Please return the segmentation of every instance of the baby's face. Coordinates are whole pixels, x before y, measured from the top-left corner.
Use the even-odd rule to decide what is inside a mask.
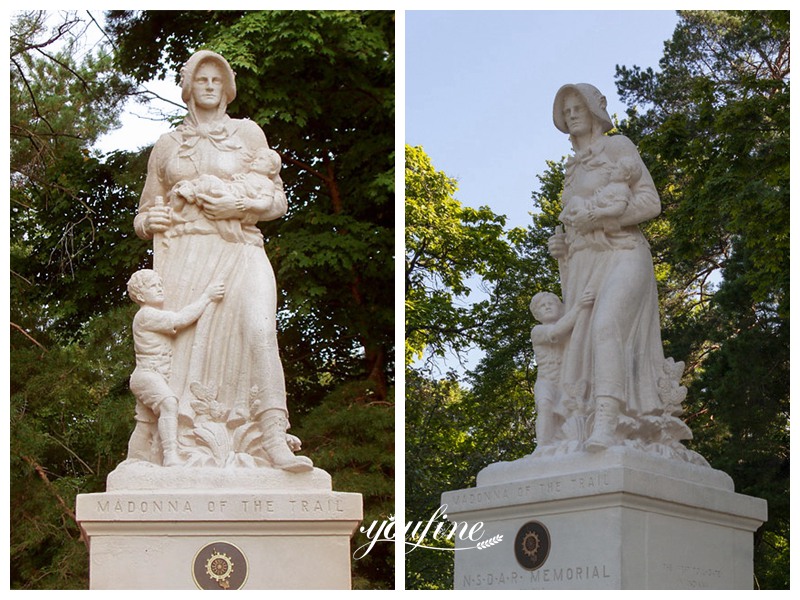
[[[251,164],[251,171],[265,175],[271,175],[277,172],[272,157],[267,153],[263,152],[259,152],[255,157]]]

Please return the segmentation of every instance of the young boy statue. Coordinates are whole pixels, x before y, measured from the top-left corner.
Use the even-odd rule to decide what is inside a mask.
[[[172,339],[177,332],[196,322],[211,302],[219,302],[225,293],[224,285],[220,283],[210,285],[198,300],[177,312],[163,310],[164,296],[162,281],[157,272],[147,269],[134,272],[127,285],[128,293],[132,300],[141,307],[134,317],[132,326],[136,359],[136,367],[130,379],[130,388],[137,400],[136,409],[136,427],[129,443],[129,458],[142,458],[149,459],[147,450],[153,423],[157,422],[157,427],[162,446],[164,466],[174,466],[180,464],[177,448],[177,425],[178,399],[168,384],[171,369]]]
[[[557,430],[565,416],[559,408],[559,386],[562,356],[567,339],[573,328],[581,310],[590,308],[594,301],[594,293],[586,291],[580,301],[564,314],[564,305],[556,295],[549,292],[540,292],[533,297],[530,304],[530,312],[541,324],[533,327],[531,331],[531,339],[537,363],[537,377],[534,387],[534,393],[537,413],[535,434],[538,448],[552,444]]]

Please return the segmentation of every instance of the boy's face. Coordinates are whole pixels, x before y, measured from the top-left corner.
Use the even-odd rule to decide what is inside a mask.
[[[164,302],[164,295],[163,286],[160,277],[150,277],[141,285],[140,292],[145,304],[151,306],[161,307]]]
[[[562,316],[563,308],[562,303],[554,296],[546,296],[538,302],[533,313],[536,319],[543,323],[551,323],[556,321]]]

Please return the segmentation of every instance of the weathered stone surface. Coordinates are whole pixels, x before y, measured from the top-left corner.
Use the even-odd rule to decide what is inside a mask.
[[[154,272],[136,273],[129,286],[131,297],[142,307],[133,323],[138,364],[130,385],[137,398],[136,427],[129,446],[129,457],[167,466],[238,468],[272,467],[298,473],[313,469],[310,458],[295,455],[301,441],[285,432],[289,426],[283,370],[278,351],[276,331],[277,286],[257,222],[281,218],[288,206],[280,174],[280,156],[269,147],[261,127],[249,120],[228,118],[226,108],[236,95],[235,75],[223,57],[210,51],[199,51],[190,58],[182,70],[182,96],[189,110],[182,124],[159,139],[151,152],[146,180],[134,225],[137,235],[154,241]]]
[[[575,154],[567,161],[560,219],[564,227],[549,238],[549,251],[559,262],[563,303],[553,294],[540,293],[531,301],[531,311],[540,323],[530,332],[539,371],[534,396],[537,404],[536,456],[556,456],[576,452],[599,452],[620,444],[654,455],[707,466],[705,459],[680,443],[693,435],[680,416],[687,389],[679,384],[685,364],[664,357],[660,334],[658,299],[650,249],[638,225],[660,214],[660,201],[652,179],[632,142],[622,135],[605,136],[612,127],[604,96],[591,84],[569,84],[557,91],[552,117],[558,129],[569,134]]]
[[[76,515],[90,545],[90,586],[94,589],[341,589],[350,588],[350,538],[363,517],[361,494],[332,492],[331,476],[298,454],[301,440],[290,434],[284,378],[276,337],[277,286],[257,222],[282,217],[287,209],[278,153],[270,149],[262,129],[252,121],[228,118],[226,108],[236,95],[235,76],[225,59],[210,51],[194,53],[182,70],[182,96],[189,109],[183,124],[160,138],[151,152],[146,181],[133,227],[141,238],[154,240],[154,268],[135,272],[128,283],[129,295],[140,307],[132,323],[137,366],[131,378],[131,390],[136,397],[136,426],[129,443],[128,458],[107,476],[107,493],[78,495]]]
[[[478,487],[443,493],[442,501],[449,519],[457,523],[483,523],[483,540],[501,536],[503,541],[479,550],[472,541],[456,539],[455,589],[751,589],[753,584],[753,533],[767,518],[766,501],[735,493],[725,473],[669,459],[662,459],[616,447],[601,454],[580,453],[569,457],[530,459],[530,464],[515,471],[486,470],[479,475]],[[532,522],[547,530],[547,543],[541,533],[528,537],[527,556],[520,533]],[[526,568],[524,558],[535,558],[536,568]]]

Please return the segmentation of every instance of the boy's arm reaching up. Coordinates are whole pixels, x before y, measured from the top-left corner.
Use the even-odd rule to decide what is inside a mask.
[[[554,340],[558,340],[569,334],[574,326],[580,311],[591,307],[594,301],[594,293],[590,291],[586,291],[578,302],[563,316],[555,323],[550,328],[549,335]]]
[[[209,286],[198,300],[175,313],[174,327],[176,331],[184,328],[192,324],[200,317],[207,306],[212,302],[219,302],[224,295],[225,291],[224,284],[220,282]]]

